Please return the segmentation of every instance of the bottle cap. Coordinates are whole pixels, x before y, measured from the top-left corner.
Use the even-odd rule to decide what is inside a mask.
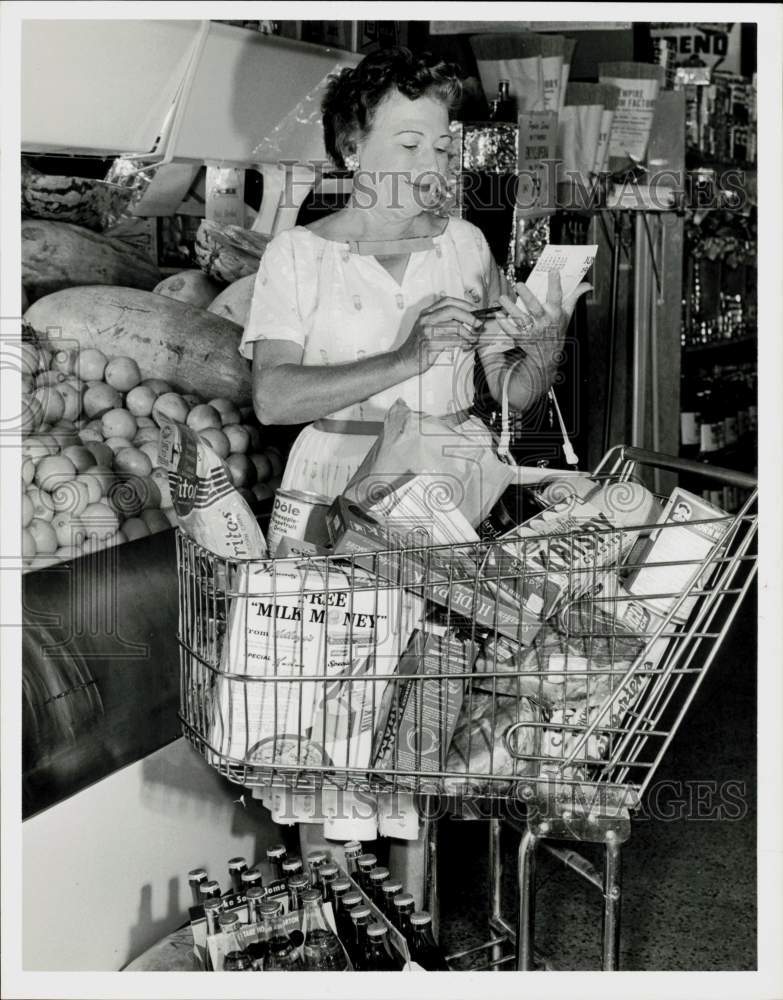
[[[208,877],[207,871],[203,868],[198,868],[191,870],[188,874],[188,881],[191,883],[207,881]]]
[[[277,915],[283,912],[283,904],[280,899],[266,898],[259,905],[259,910],[262,915]]]
[[[260,884],[255,884],[248,887],[245,894],[247,899],[251,900],[263,898],[265,890]]]
[[[221,913],[218,919],[219,926],[222,928],[227,927],[231,927],[235,924],[239,924],[240,920],[238,914],[234,912]]]
[[[300,893],[300,901],[305,902],[321,901],[323,898],[319,889],[309,888]]]
[[[377,884],[385,881],[390,877],[390,873],[388,869],[379,867],[372,870],[369,875],[370,882]]]
[[[348,878],[342,877],[335,880],[332,884],[332,893],[342,893],[351,894],[352,884]]]
[[[332,863],[329,863],[322,866],[320,870],[320,874],[322,878],[332,878],[340,874],[338,866]]]
[[[396,880],[390,880],[383,883],[381,887],[382,894],[386,897],[393,897],[403,893],[403,886],[401,882]]]
[[[228,871],[245,870],[249,867],[248,866],[246,859],[241,857],[230,858],[228,862]]]
[[[357,858],[357,864],[360,869],[369,869],[374,868],[377,863],[377,858],[374,854],[363,854]]]
[[[370,924],[367,931],[368,937],[375,938],[379,938],[387,934],[388,930],[386,926],[378,921],[374,923]]]
[[[275,844],[266,849],[266,857],[271,860],[276,860],[285,855],[286,855],[287,851],[285,846],[281,844]]]
[[[354,840],[346,843],[345,844],[343,849],[346,856],[351,855],[360,855],[363,851],[363,847],[360,841]]]
[[[319,850],[311,852],[307,855],[307,860],[309,865],[321,865],[329,861],[328,855],[323,851]]]
[[[309,889],[311,885],[309,877],[303,873],[297,873],[288,878],[287,883],[290,887],[300,890]]]
[[[350,918],[356,923],[365,918],[369,918],[372,914],[370,907],[363,905],[359,905],[350,910]]]
[[[258,868],[252,868],[241,872],[241,883],[246,886],[256,884],[256,883],[260,884],[262,879],[262,874]]]
[[[219,909],[223,904],[223,900],[219,897],[213,897],[208,899],[204,900],[203,907],[205,911],[210,910]]]
[[[400,893],[393,898],[394,905],[398,908],[402,908],[415,902],[413,896],[409,893]]]
[[[199,892],[202,897],[205,896],[221,895],[220,884],[214,880],[203,882],[199,885]]]
[[[431,916],[429,912],[425,911],[417,911],[410,915],[410,922],[412,926],[423,926],[431,923]]]
[[[286,858],[281,865],[283,871],[294,872],[298,871],[303,868],[303,863],[301,857],[295,856]]]

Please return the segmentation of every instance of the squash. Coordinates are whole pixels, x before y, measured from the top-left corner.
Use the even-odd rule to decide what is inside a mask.
[[[205,219],[199,226],[194,246],[196,260],[202,270],[211,277],[226,283],[232,283],[242,277],[256,273],[262,256],[272,237],[267,236],[233,225],[222,225]]]
[[[221,284],[208,277],[204,272],[198,269],[180,271],[162,280],[153,290],[156,294],[163,295],[182,302],[202,308],[207,308],[210,304],[221,291]]]
[[[250,366],[238,351],[242,330],[238,325],[199,308],[147,291],[100,284],[63,290],[39,299],[27,311],[23,320],[44,340],[48,330],[55,329],[58,341],[76,341],[81,348],[97,348],[108,356],[123,355],[134,359],[144,375],[163,379],[183,393],[194,393],[206,399],[226,397],[238,406],[248,405],[252,399]]]
[[[253,294],[256,276],[252,274],[239,279],[223,290],[208,306],[208,311],[237,323],[243,328],[247,325]]]
[[[30,302],[65,288],[90,284],[121,285],[144,289],[153,289],[161,279],[160,271],[150,258],[119,239],[107,237],[82,227],[67,223],[42,220],[23,220],[21,229],[22,241],[22,280]]]

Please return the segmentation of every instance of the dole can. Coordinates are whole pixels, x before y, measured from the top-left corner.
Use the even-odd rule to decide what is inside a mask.
[[[329,536],[326,524],[326,514],[331,504],[331,498],[322,495],[300,491],[277,489],[267,535],[267,542],[270,553],[274,555],[280,542],[283,537],[310,542],[316,545],[326,546],[330,544]]]

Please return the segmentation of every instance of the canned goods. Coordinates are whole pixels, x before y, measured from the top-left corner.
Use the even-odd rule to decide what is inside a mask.
[[[278,489],[275,495],[274,504],[267,535],[267,542],[270,553],[274,555],[282,536],[307,541],[317,545],[328,545],[329,537],[326,525],[326,514],[332,502],[330,498],[322,495],[299,491]]]

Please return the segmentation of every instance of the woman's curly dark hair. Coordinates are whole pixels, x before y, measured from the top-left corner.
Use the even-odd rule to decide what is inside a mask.
[[[376,109],[386,96],[395,89],[411,100],[427,94],[441,100],[451,109],[461,98],[462,88],[458,67],[428,53],[414,54],[405,47],[396,47],[369,54],[354,68],[346,68],[330,79],[321,105],[325,148],[327,153],[339,169],[345,169],[344,155],[351,151],[351,138],[357,134],[365,134],[371,126]]]

